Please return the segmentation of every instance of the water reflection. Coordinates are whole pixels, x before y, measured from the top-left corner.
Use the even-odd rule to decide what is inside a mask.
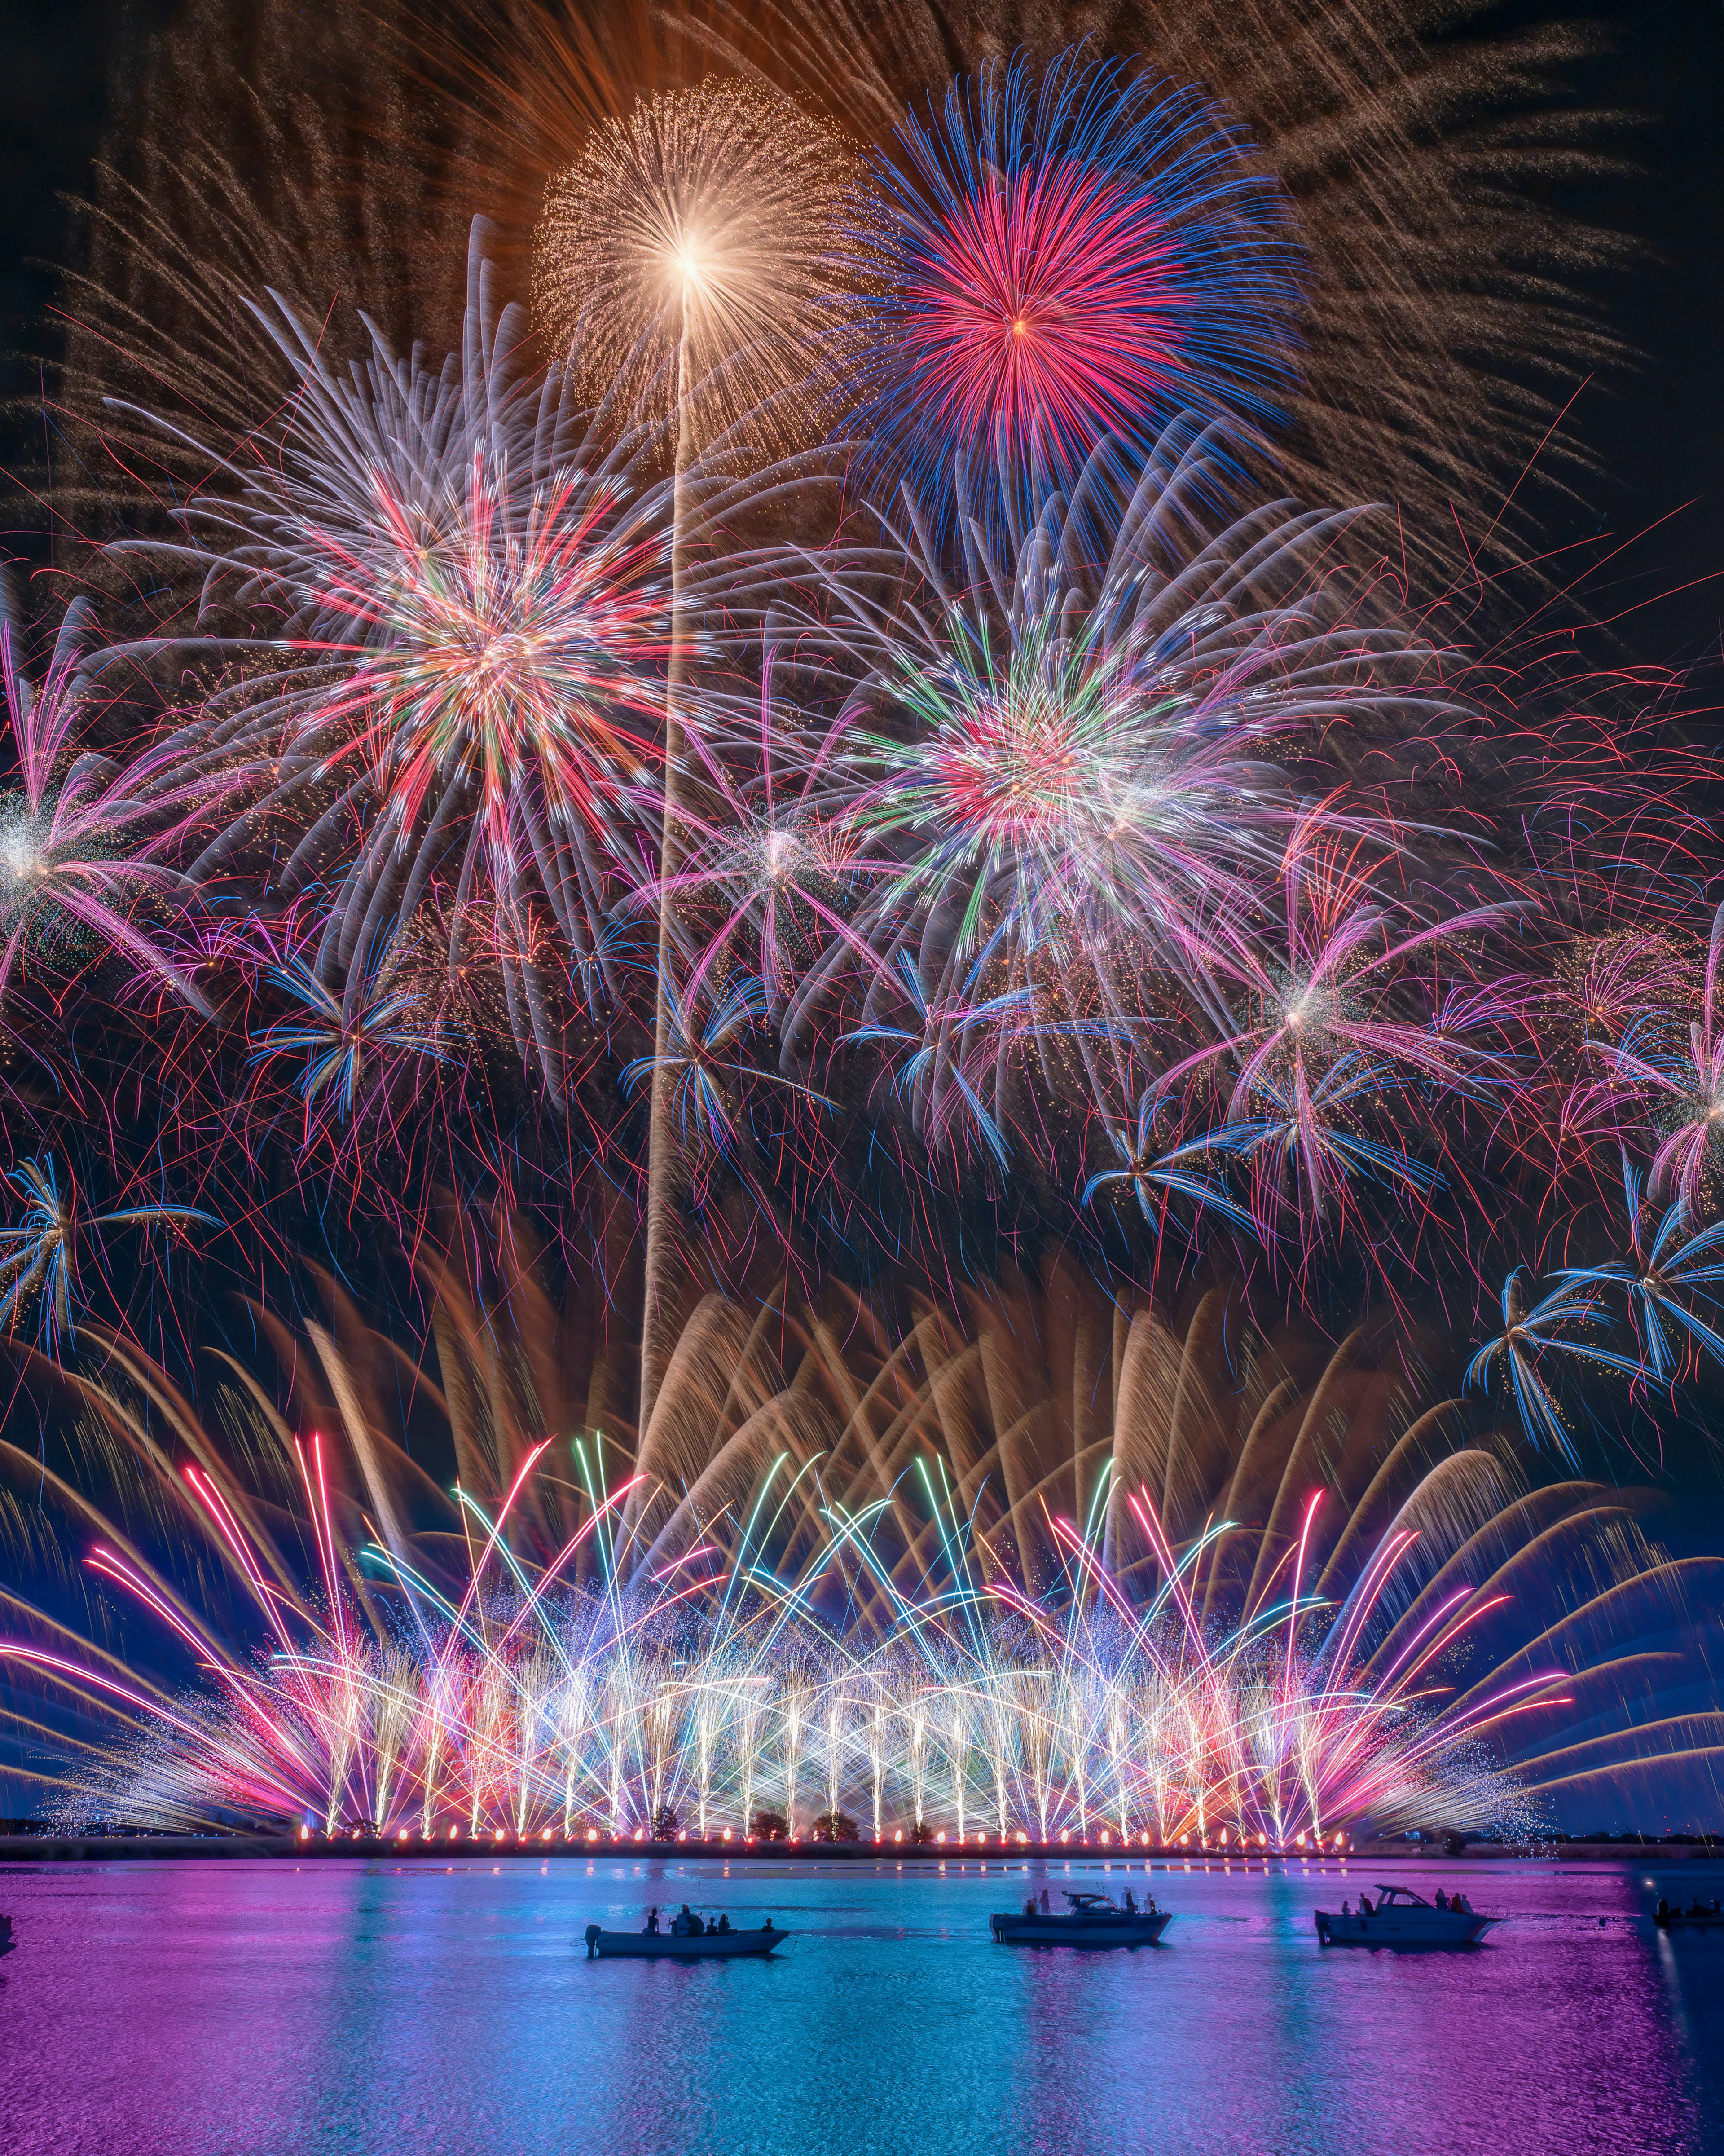
[[[1179,1912],[1162,1948],[1085,1956],[993,1947],[985,1919],[1041,1885],[1042,1866],[738,1866],[602,1860],[393,1867],[355,1862],[13,1868],[0,1871],[0,1907],[15,1916],[21,1949],[0,1967],[7,2150],[25,2156],[416,2152],[480,2156],[568,2149],[657,2156],[850,2156],[886,2148],[1073,2156],[1152,2147],[1171,2156],[1347,2156],[1723,2150],[1724,1933],[1666,1938],[1645,1920],[1660,1892],[1723,1892],[1714,1866],[1664,1873],[1479,1865],[1449,1867],[1479,1907],[1514,1918],[1470,1956],[1318,1948],[1311,1916],[1375,1878],[1326,1865],[1183,1865],[1132,1880]],[[750,1925],[770,1913],[798,1935],[774,1963],[587,1964],[578,1941],[587,1923],[638,1928],[649,1905],[687,1899]],[[1047,1866],[1047,1883],[1126,1884],[1118,1864]]]

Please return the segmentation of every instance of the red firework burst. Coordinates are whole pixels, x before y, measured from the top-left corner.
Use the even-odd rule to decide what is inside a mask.
[[[1067,162],[991,178],[977,194],[951,203],[906,290],[915,310],[906,322],[905,351],[944,430],[965,444],[995,436],[1008,454],[1027,455],[1048,440],[1091,442],[1106,431],[1134,426],[1143,410],[1168,393],[1178,371],[1188,304],[1178,273],[1178,248],[1154,202],[1103,174]]]

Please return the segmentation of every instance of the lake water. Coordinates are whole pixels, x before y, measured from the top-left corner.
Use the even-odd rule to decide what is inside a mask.
[[[335,1861],[0,1867],[0,1911],[13,1916],[19,1949],[0,1964],[0,2148],[10,2156],[500,2156],[612,2151],[641,2156],[1380,2156],[1724,2150],[1724,1931],[1669,1939],[1646,1920],[1658,1894],[1724,1893],[1724,1866],[1611,1870],[1485,1863],[1408,1870],[1421,1892],[1462,1882],[1477,1908],[1514,1917],[1475,1953],[1320,1950],[1311,1912],[1371,1886],[1383,1866],[1157,1866],[1148,1885],[1178,1915],[1161,1948],[1090,1954],[994,1947],[987,1914],[1022,1904],[1026,1881],[1145,1887],[1142,1864],[738,1866],[607,1858],[439,1866]],[[639,1928],[648,1904],[687,1898],[751,1925],[769,1914],[797,1934],[774,1962],[693,1966],[584,1960],[584,1926]]]

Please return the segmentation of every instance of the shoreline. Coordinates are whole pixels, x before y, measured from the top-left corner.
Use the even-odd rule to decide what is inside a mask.
[[[300,1839],[292,1835],[0,1835],[0,1865],[65,1862],[390,1859],[398,1862],[449,1863],[451,1860],[571,1861],[626,1858],[782,1866],[787,1863],[1004,1864],[1070,1861],[1175,1865],[1193,1863],[1439,1863],[1492,1861],[1662,1863],[1724,1859],[1724,1848],[1701,1843],[1474,1844],[1452,1856],[1438,1845],[1368,1840],[1343,1849],[1288,1850],[1017,1842],[948,1846],[890,1843],[771,1843],[532,1839],[439,1840],[374,1837]]]

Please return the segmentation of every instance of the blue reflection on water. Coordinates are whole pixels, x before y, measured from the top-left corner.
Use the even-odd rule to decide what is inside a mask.
[[[1475,1906],[1516,1919],[1470,1955],[1319,1949],[1311,1912],[1369,1886],[1383,1866],[1157,1867],[1149,1884],[1178,1916],[1162,1948],[1087,1955],[993,1947],[987,1913],[1022,1903],[1024,1866],[738,1866],[603,1859],[442,1866],[328,1861],[0,1868],[0,1910],[14,1915],[20,1949],[0,1968],[0,2147],[19,2156],[262,2156],[640,2152],[642,2156],[913,2156],[921,2150],[1039,2155],[1425,2156],[1425,2152],[1724,2152],[1724,1932],[1663,1938],[1645,1920],[1659,1893],[1724,1892],[1719,1867],[1688,1864],[1659,1871],[1481,1864],[1419,1868],[1420,1891],[1463,1879]],[[637,1929],[649,1904],[690,1899],[751,1925],[769,1914],[797,1935],[773,1963],[586,1963],[579,1939],[588,1922]],[[1052,1884],[1126,1876],[1118,1864],[1046,1866]]]

